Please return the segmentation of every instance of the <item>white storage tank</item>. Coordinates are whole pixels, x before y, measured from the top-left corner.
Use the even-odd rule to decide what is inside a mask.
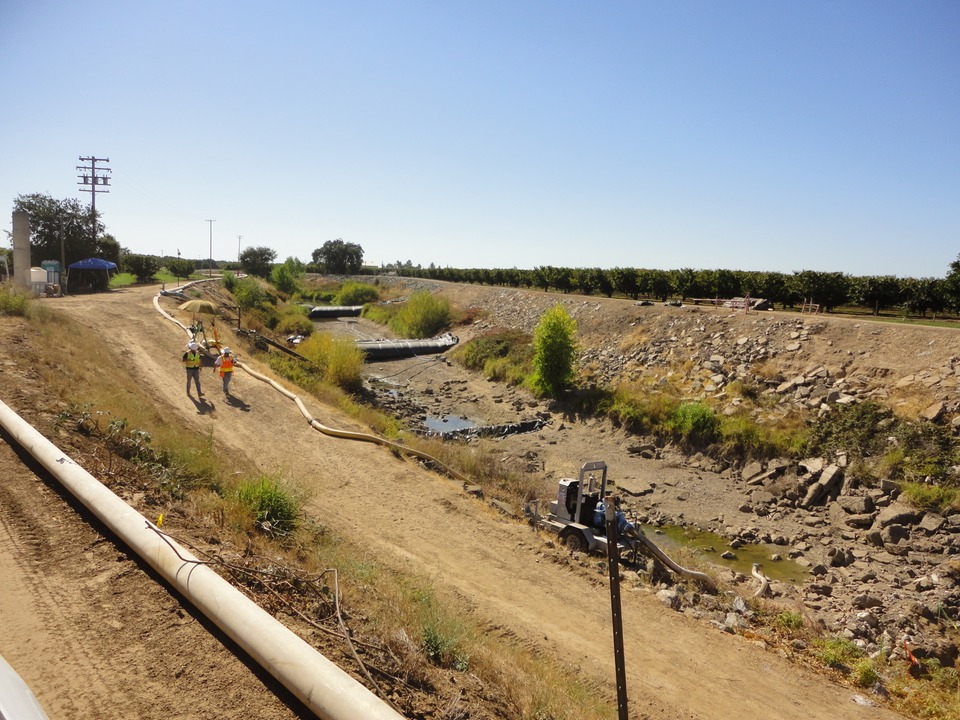
[[[47,281],[47,270],[41,267],[31,267],[30,271],[31,281],[31,288],[34,295],[41,295],[45,292]]]

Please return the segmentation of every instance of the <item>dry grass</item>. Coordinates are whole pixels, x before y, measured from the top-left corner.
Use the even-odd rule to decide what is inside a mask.
[[[916,420],[920,418],[922,412],[932,405],[936,399],[935,394],[931,390],[915,384],[904,388],[894,388],[884,404],[893,409],[900,418],[907,420]]]

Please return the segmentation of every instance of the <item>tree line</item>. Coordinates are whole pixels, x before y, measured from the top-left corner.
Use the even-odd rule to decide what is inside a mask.
[[[960,255],[943,278],[901,278],[894,276],[853,276],[841,272],[799,271],[790,273],[717,269],[696,270],[689,268],[666,270],[620,267],[611,269],[540,266],[531,269],[467,269],[412,266],[408,263],[390,267],[399,275],[456,282],[545,290],[586,295],[619,296],[633,299],[648,298],[665,301],[675,297],[683,301],[726,299],[741,297],[762,298],[786,308],[814,302],[826,313],[847,304],[869,308],[875,316],[884,310],[901,309],[915,315],[938,314],[947,311],[960,312]]]
[[[728,299],[739,297],[763,298],[785,308],[811,302],[828,312],[847,304],[869,308],[874,315],[894,309],[921,316],[949,311],[960,313],[960,254],[943,278],[901,278],[894,276],[854,276],[839,272],[797,271],[790,274],[777,272],[682,268],[671,270],[617,267],[611,269],[538,266],[531,270],[514,268],[470,269],[414,266],[410,261],[385,264],[380,271],[392,271],[399,275],[448,281],[584,294],[661,300]],[[76,199],[57,200],[45,194],[19,195],[14,202],[14,210],[26,211],[31,217],[31,264],[37,266],[44,260],[63,260],[66,265],[93,256],[116,262],[121,269],[147,281],[163,266],[180,278],[205,269],[234,269],[265,278],[278,280],[281,285],[305,272],[354,275],[365,272],[362,246],[339,239],[328,241],[312,252],[310,265],[292,257],[277,265],[277,252],[266,246],[249,247],[240,253],[239,262],[223,262],[167,256],[139,255],[122,248],[113,236],[105,232],[100,217]]]
[[[45,260],[61,262],[65,269],[72,263],[88,258],[95,257],[116,263],[121,270],[133,274],[140,280],[149,281],[163,266],[178,277],[188,277],[195,272],[207,269],[236,269],[268,279],[275,270],[277,253],[267,246],[249,247],[240,253],[239,262],[222,262],[211,259],[190,259],[166,255],[162,256],[134,253],[124,247],[110,234],[106,232],[100,213],[74,198],[58,199],[46,194],[32,193],[15,197],[13,212],[26,212],[30,218],[30,266],[39,266]],[[338,239],[325,242],[312,252],[312,265],[305,265],[295,258],[290,258],[280,266],[294,272],[310,271],[337,274],[356,274],[362,271],[363,251],[362,246]],[[0,265],[0,272],[5,267],[12,269],[13,255],[1,247],[0,252],[8,262]]]

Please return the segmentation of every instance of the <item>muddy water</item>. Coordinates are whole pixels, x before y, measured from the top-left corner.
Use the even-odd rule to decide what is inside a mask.
[[[654,526],[646,524],[642,527],[647,536],[669,555],[673,549],[682,547],[693,552],[705,561],[718,566],[729,568],[747,576],[751,574],[753,564],[758,562],[763,573],[772,580],[796,584],[804,582],[809,574],[807,569],[786,557],[786,547],[769,544],[761,544],[745,545],[735,550],[728,547],[729,540],[717,534],[673,525]],[[720,555],[729,550],[736,556],[731,559],[724,559]],[[779,555],[784,558],[780,560],[771,560],[772,555]]]

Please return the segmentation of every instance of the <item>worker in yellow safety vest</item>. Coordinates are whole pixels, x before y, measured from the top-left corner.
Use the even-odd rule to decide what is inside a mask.
[[[196,386],[197,394],[200,399],[204,398],[200,384],[200,371],[202,359],[199,351],[199,347],[196,342],[192,341],[186,345],[186,351],[182,356],[182,362],[186,370],[186,393],[190,396],[191,378]]]
[[[232,377],[235,363],[234,355],[229,347],[225,347],[221,349],[221,354],[216,360],[214,364],[215,368],[223,382],[223,391],[226,396],[230,396],[229,387],[230,381]]]

